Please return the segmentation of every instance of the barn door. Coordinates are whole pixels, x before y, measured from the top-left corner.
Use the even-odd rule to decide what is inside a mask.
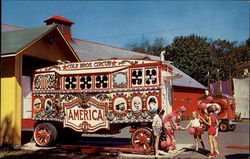
[[[23,101],[22,105],[23,103],[22,110],[22,119],[31,119],[32,117],[32,97],[31,92],[32,94],[31,83],[32,82],[31,79],[33,79],[29,76],[22,76],[22,93]]]

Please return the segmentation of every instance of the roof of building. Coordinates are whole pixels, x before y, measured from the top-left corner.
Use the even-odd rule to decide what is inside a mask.
[[[20,50],[21,49],[28,45],[35,40],[46,33],[50,30],[55,28],[57,26],[55,25],[47,25],[49,26],[35,27],[37,28],[27,29],[23,29],[19,30],[9,31],[2,32],[1,39],[1,55],[14,54]]]
[[[25,29],[24,27],[17,26],[6,24],[2,24],[1,27],[1,32],[5,32],[12,31],[16,30]]]
[[[57,20],[71,24],[73,24],[75,23],[66,18],[58,15],[55,15],[43,21],[46,22],[50,22],[56,20]]]
[[[100,59],[123,58],[130,58],[132,57],[137,58],[148,57],[153,60],[160,60],[160,57],[132,51],[124,49],[106,45],[98,43],[73,38],[69,43],[70,43],[74,50],[78,55],[81,61],[95,60]],[[174,74],[180,73],[183,77],[178,79],[173,80],[173,85],[175,86],[188,87],[204,89],[208,89],[207,88],[197,81],[182,71],[175,67],[175,66],[171,65],[173,68]],[[2,25],[2,32],[6,32],[8,31],[15,30],[19,27],[3,24]],[[41,27],[38,28],[40,28],[47,27],[45,26]],[[48,25],[48,27],[50,26],[52,25]],[[3,35],[2,33],[2,37],[3,39]],[[24,28],[19,28],[22,29]]]
[[[176,86],[187,87],[198,88],[203,89],[207,89],[207,88],[197,81],[182,71],[175,67],[176,66],[170,65],[173,67],[173,71],[176,73],[178,73],[183,76],[182,78],[178,78],[173,80],[173,85]]]
[[[70,41],[69,41],[72,46],[82,61],[91,60],[102,59],[121,58],[139,58],[148,57],[153,60],[158,60],[160,59],[159,56],[155,56],[142,53],[136,52],[129,50],[124,49],[106,45],[98,43],[82,40],[76,39],[74,38]]]

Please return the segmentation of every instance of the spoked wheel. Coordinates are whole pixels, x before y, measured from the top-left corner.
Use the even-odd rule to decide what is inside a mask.
[[[154,138],[151,130],[147,128],[140,128],[136,130],[132,135],[132,144],[134,148],[149,150],[151,150],[152,145],[153,147],[154,142]]]
[[[37,145],[43,147],[50,146],[54,144],[56,140],[57,136],[57,131],[55,127],[55,126],[50,123],[41,123],[37,125],[34,131],[34,139]]]

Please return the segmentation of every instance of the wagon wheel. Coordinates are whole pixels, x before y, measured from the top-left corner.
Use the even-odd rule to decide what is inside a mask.
[[[225,121],[222,121],[219,125],[219,127],[220,131],[225,132],[229,130],[229,122]]]
[[[236,124],[231,124],[230,123],[229,128],[230,131],[234,131],[236,128]]]
[[[57,136],[57,131],[55,127],[55,126],[50,123],[41,123],[37,125],[34,131],[34,135],[33,133],[34,139],[35,141],[38,146],[44,147],[53,145],[55,143]]]
[[[146,128],[141,128],[137,129],[132,135],[132,139],[131,137],[133,147],[136,148],[140,149],[144,149],[150,151],[152,146],[153,146],[154,142],[154,138],[152,134],[152,131],[150,129]]]
[[[202,124],[201,128],[203,131],[207,131],[208,128],[207,127],[205,124]]]

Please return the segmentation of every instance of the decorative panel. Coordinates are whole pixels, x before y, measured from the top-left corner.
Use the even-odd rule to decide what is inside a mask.
[[[142,80],[143,74],[142,69],[133,69],[132,72],[132,85],[135,86],[141,86],[143,81]]]

